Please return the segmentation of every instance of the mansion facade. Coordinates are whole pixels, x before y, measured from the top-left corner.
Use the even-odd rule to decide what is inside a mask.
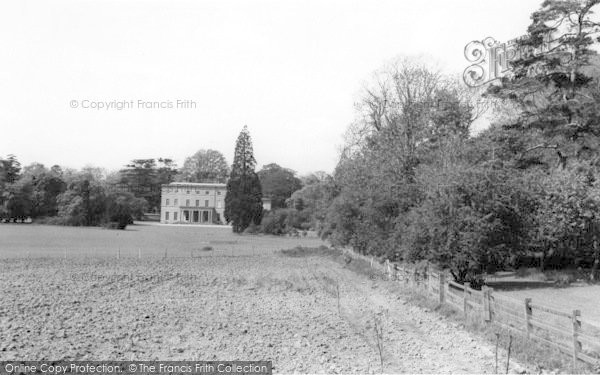
[[[226,188],[226,184],[216,183],[199,183],[176,182],[167,184],[161,186],[161,205],[160,222],[166,224],[220,224],[224,223],[224,215]]]

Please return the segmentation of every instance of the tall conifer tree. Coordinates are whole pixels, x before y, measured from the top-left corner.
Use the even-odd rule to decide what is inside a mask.
[[[234,233],[243,232],[251,223],[260,224],[262,217],[262,188],[257,174],[255,171],[256,162],[253,154],[253,149],[250,135],[246,125],[237,138],[233,165],[227,185],[227,191],[225,199],[225,219],[232,224]]]
[[[496,98],[509,100],[521,114],[515,122],[506,126],[509,130],[514,130],[532,138],[531,144],[524,150],[524,154],[538,150],[549,150],[557,155],[561,166],[566,168],[567,160],[597,160],[600,153],[600,83],[598,77],[598,59],[596,49],[598,44],[600,24],[594,21],[593,10],[600,5],[600,0],[545,0],[540,9],[532,14],[532,22],[528,29],[528,33],[516,42],[520,56],[511,62],[512,73],[503,78],[500,85],[491,85],[487,92]]]

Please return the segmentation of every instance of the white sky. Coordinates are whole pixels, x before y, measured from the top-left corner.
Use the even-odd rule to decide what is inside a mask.
[[[537,9],[541,0],[463,0],[393,1],[375,0],[169,1],[48,1],[2,0],[0,8],[0,158],[13,152],[24,165],[33,162],[78,168],[90,164],[111,170],[120,168],[134,158],[171,157],[181,166],[185,157],[204,147],[221,151],[231,164],[235,141],[244,124],[249,125],[258,166],[274,162],[302,173],[319,170],[333,171],[344,131],[354,116],[353,104],[364,81],[381,65],[395,56],[425,54],[434,58],[448,73],[461,74],[468,64],[463,55],[464,46],[472,40],[491,36],[503,41],[525,34],[531,12]],[[196,101],[197,109],[137,109],[137,101],[171,101],[175,106],[177,98]],[[135,101],[132,110],[98,110],[81,108],[82,101]],[[71,108],[71,100],[77,100],[78,108]]]

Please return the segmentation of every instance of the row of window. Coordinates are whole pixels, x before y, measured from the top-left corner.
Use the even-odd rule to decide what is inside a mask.
[[[179,191],[179,189],[173,189],[168,188],[163,190],[163,192],[169,193],[172,192],[178,193]],[[222,191],[216,191],[217,195],[222,195]],[[186,194],[191,194],[191,190],[186,190]],[[200,194],[200,190],[195,190],[195,192],[196,194]],[[205,191],[205,195],[209,195],[210,193],[210,191]]]
[[[216,208],[222,208],[223,202],[221,201],[217,201],[216,206]],[[209,200],[205,200],[204,203],[204,207],[210,207],[209,202]],[[170,204],[170,199],[166,198],[165,201],[165,206],[169,206]],[[186,199],[185,205],[186,207],[190,207],[190,200]],[[195,205],[196,207],[200,207],[200,200],[195,200]],[[178,199],[174,199],[173,205],[176,206],[178,205]]]
[[[192,216],[190,216],[190,211],[186,210],[183,213],[183,220],[187,222],[187,221],[198,222],[208,222],[210,217],[208,211],[192,211]],[[165,218],[165,222],[170,220],[170,213],[166,210],[164,214]],[[173,212],[173,221],[178,221],[178,212]],[[220,215],[217,213],[216,215],[217,221],[220,220]]]

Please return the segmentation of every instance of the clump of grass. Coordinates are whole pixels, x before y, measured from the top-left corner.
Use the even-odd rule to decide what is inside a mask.
[[[374,319],[374,327],[376,339],[376,343],[380,360],[381,372],[382,374],[384,371],[384,365],[383,352],[384,348],[383,339],[383,328],[381,319],[377,316],[375,314]]]
[[[340,299],[341,297],[339,280],[330,277],[325,275],[324,275],[319,278],[323,281],[321,283],[325,292],[337,300],[337,305],[338,313],[341,314],[341,304]]]
[[[290,257],[298,257],[321,256],[330,256],[338,253],[334,250],[322,245],[322,246],[314,248],[298,246],[294,248],[290,249],[282,249],[280,254]]]
[[[525,267],[519,267],[515,272],[515,276],[521,278],[528,278],[532,280],[539,281],[546,281],[547,279],[543,273],[544,272],[540,272],[537,268]]]
[[[233,276],[232,281],[234,285],[239,287],[240,286],[244,286],[248,284],[248,282],[246,278],[242,277],[234,277]]]
[[[556,286],[567,286],[570,284],[578,281],[589,282],[589,272],[580,268],[570,268],[559,270],[549,270],[541,271],[536,268],[526,268],[522,267],[515,271],[515,277],[538,281],[554,282]]]

